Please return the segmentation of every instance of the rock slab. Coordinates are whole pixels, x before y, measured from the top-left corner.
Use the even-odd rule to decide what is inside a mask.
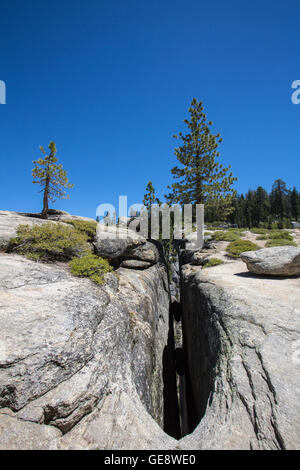
[[[241,259],[245,262],[249,271],[255,274],[278,276],[289,276],[300,275],[300,248],[291,246],[284,246],[280,247],[266,248],[260,250],[245,252],[240,255]]]
[[[162,356],[168,341],[169,321],[169,298],[166,268],[160,262],[143,271],[139,271],[120,268],[118,272],[118,283],[114,275],[104,286],[98,286],[89,280],[72,277],[65,266],[36,263],[16,255],[0,253],[0,449],[134,449],[171,448],[175,441],[162,431],[164,411]]]
[[[300,377],[299,349],[300,341],[300,278],[255,277],[248,273],[243,261],[235,261],[207,270],[188,265],[182,268],[182,291],[183,339],[186,356],[186,368],[183,386],[185,393],[185,408],[183,412],[184,431],[189,434],[178,443],[181,449],[300,449],[300,404],[299,399]]]

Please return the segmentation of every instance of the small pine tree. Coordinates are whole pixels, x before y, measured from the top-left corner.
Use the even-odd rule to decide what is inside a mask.
[[[225,220],[228,214],[232,213],[232,200],[234,195],[234,191],[232,187],[233,182],[237,180],[232,174],[228,172],[231,167],[225,168],[216,160],[219,156],[217,149],[222,140],[220,134],[212,135],[210,128],[213,122],[207,122],[207,118],[204,112],[203,104],[194,98],[189,109],[190,116],[190,120],[186,119],[184,122],[190,131],[185,135],[181,132],[174,138],[182,140],[182,145],[175,149],[175,155],[180,163],[180,167],[176,166],[171,171],[175,179],[180,180],[172,185],[170,194],[166,195],[167,201],[171,203],[188,204],[205,204],[214,208],[214,217]]]
[[[61,164],[57,164],[58,160],[56,156],[57,151],[55,142],[51,141],[48,147],[50,152],[49,152],[48,156],[41,145],[40,149],[44,157],[32,162],[35,166],[32,171],[33,181],[34,184],[40,184],[42,188],[40,192],[43,192],[43,201],[42,218],[47,219],[49,200],[54,202],[55,198],[62,199],[67,199],[70,197],[63,188],[70,189],[74,187],[74,185],[69,183],[67,173]]]
[[[149,181],[146,187],[146,193],[144,196],[143,203],[146,208],[150,211],[153,204],[160,204],[160,202],[158,198],[157,198],[155,194],[155,190],[151,181]]]

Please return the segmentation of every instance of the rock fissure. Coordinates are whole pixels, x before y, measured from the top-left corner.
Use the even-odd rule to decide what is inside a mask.
[[[159,244],[135,235],[115,241],[112,234],[108,241],[98,239],[94,246],[97,254],[113,260],[119,279],[108,279],[105,285],[97,286],[90,280],[72,277],[64,265],[45,265],[33,262],[14,254],[2,253],[0,257],[0,331],[5,343],[5,360],[0,359],[0,448],[8,447],[7,435],[16,448],[99,449],[296,449],[299,442],[297,387],[298,371],[291,359],[299,325],[297,321],[299,296],[297,278],[280,281],[251,276],[241,276],[244,263],[237,261],[202,270],[202,262],[208,253],[179,253],[179,261],[171,265],[171,282],[168,281],[167,269]],[[19,215],[4,216],[13,221],[12,230],[16,231],[17,223],[27,223],[28,217]],[[2,242],[0,226],[0,245],[5,247],[11,235],[10,223],[6,223]]]
[[[182,422],[182,437],[179,443],[180,448],[213,449],[294,449],[299,445],[299,424],[292,409],[299,408],[296,397],[299,372],[291,357],[292,341],[296,341],[297,326],[299,322],[299,309],[290,310],[290,295],[299,300],[299,278],[284,280],[279,289],[278,280],[269,280],[252,277],[250,282],[246,276],[240,277],[238,290],[236,286],[237,280],[232,274],[242,272],[241,262],[237,261],[227,265],[203,270],[199,267],[184,264],[180,269],[181,279],[181,290],[183,345],[185,358],[184,383],[183,391],[185,404]]]

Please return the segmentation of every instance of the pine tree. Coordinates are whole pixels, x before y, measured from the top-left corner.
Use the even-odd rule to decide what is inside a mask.
[[[237,180],[232,174],[228,172],[231,167],[225,168],[217,160],[219,153],[217,150],[218,146],[222,141],[220,134],[212,134],[210,128],[213,122],[208,122],[204,110],[202,102],[198,102],[194,97],[189,108],[190,118],[183,121],[187,126],[189,130],[185,136],[182,132],[173,137],[182,141],[182,145],[175,149],[175,155],[181,165],[174,167],[171,171],[174,178],[179,180],[170,186],[171,191],[166,197],[167,201],[172,204],[177,203],[181,205],[186,204],[205,204],[213,207],[214,213],[214,217],[225,220],[232,211],[232,200],[234,195],[234,191],[232,187],[233,182]]]
[[[276,179],[272,186],[272,190],[270,198],[271,198],[271,202],[272,214],[282,222],[285,215],[287,215],[287,197],[288,191],[285,182],[280,179]]]
[[[259,186],[256,190],[254,195],[253,208],[253,222],[254,226],[258,227],[262,222],[267,222],[268,218],[269,210],[269,200],[267,192],[264,190],[262,186]]]
[[[154,204],[160,204],[160,202],[158,198],[157,198],[155,194],[155,190],[151,181],[149,181],[146,187],[146,192],[144,196],[143,203],[143,204],[148,210],[150,213],[151,207]]]
[[[67,173],[63,168],[61,164],[57,164],[58,160],[56,156],[57,151],[55,142],[51,141],[48,147],[50,152],[49,152],[48,156],[42,146],[39,147],[44,157],[34,161],[33,162],[35,166],[32,171],[33,181],[34,184],[40,184],[42,188],[40,192],[43,192],[43,201],[42,218],[47,219],[49,200],[54,202],[55,198],[62,199],[67,199],[70,197],[64,189],[70,189],[74,186],[68,182]]]
[[[292,218],[296,221],[297,221],[300,215],[300,196],[295,187],[292,189],[290,197],[291,207],[291,212]]]
[[[251,190],[249,190],[246,195],[245,202],[245,210],[246,226],[250,228],[254,226],[254,219],[253,215],[254,209],[254,198],[255,192]]]

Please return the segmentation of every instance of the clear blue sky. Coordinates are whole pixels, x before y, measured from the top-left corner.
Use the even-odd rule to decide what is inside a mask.
[[[0,0],[0,41],[1,47],[0,78],[7,84],[7,105],[0,105],[1,167],[0,208],[23,211],[37,211],[41,209],[41,196],[31,181],[32,160],[39,156],[38,145],[46,145],[54,139],[58,148],[58,155],[75,186],[69,201],[58,201],[54,207],[94,218],[97,205],[101,203],[116,203],[118,195],[128,195],[129,203],[141,202],[147,182],[151,179],[159,195],[164,196],[166,184],[171,183],[170,168],[176,164],[173,150],[176,142],[171,136],[181,129],[190,102],[193,96],[203,100],[208,116],[214,123],[214,130],[222,133],[221,159],[224,164],[231,164],[235,175],[239,178],[236,188],[240,193],[263,184],[268,190],[275,179],[281,177],[290,186],[296,185],[299,189],[300,162],[299,153],[300,106],[291,103],[291,82],[300,78],[300,5],[298,0],[220,0],[216,1],[184,0]]]

